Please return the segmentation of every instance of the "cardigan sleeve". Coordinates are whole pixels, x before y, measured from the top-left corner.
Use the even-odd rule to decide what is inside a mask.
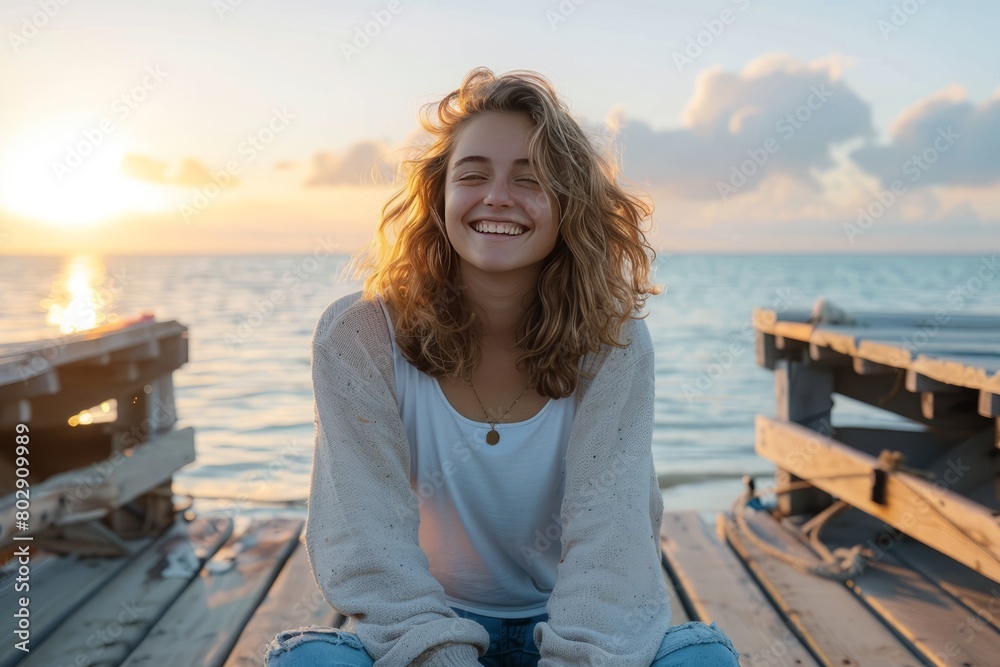
[[[547,605],[548,620],[537,624],[533,634],[540,653],[539,667],[576,667],[596,664],[605,667],[649,667],[670,624],[671,612],[661,563],[658,536],[663,504],[656,481],[651,451],[655,388],[653,348],[645,320],[631,320],[633,326],[624,328],[633,341],[626,349],[615,348],[605,361],[585,395],[572,428],[566,462],[566,489],[561,510],[561,557],[556,582]]]
[[[489,634],[477,622],[459,617],[446,604],[443,587],[430,573],[428,557],[418,544],[419,506],[409,482],[409,449],[396,402],[369,349],[373,336],[347,314],[326,331],[317,330],[312,349],[312,374],[315,402],[315,447],[306,527],[305,542],[316,581],[330,605],[349,618],[344,630],[356,633],[377,667],[476,667],[489,645]]]

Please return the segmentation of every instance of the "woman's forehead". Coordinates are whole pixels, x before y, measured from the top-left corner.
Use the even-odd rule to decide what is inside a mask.
[[[530,166],[528,147],[531,131],[535,127],[528,114],[519,112],[483,112],[468,120],[458,132],[449,162],[452,169],[472,163],[488,166],[498,163],[510,164],[514,166]]]

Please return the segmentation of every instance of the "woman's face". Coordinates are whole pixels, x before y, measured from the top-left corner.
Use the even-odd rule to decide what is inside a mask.
[[[495,273],[529,270],[540,273],[543,261],[555,247],[558,237],[558,209],[553,200],[542,188],[528,159],[528,139],[533,123],[526,113],[484,112],[469,120],[460,131],[447,167],[444,205],[447,236],[460,258],[463,271],[476,270]]]

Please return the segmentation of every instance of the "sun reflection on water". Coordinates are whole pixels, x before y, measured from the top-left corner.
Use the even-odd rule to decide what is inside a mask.
[[[105,265],[99,258],[87,255],[80,255],[72,258],[61,276],[53,286],[51,297],[42,301],[39,305],[48,312],[46,322],[51,325],[58,326],[61,333],[68,334],[89,330],[107,324],[114,324],[120,318],[116,314],[109,312],[111,297],[111,291],[103,286],[105,282]]]

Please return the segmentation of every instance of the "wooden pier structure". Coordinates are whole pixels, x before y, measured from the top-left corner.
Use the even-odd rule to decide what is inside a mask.
[[[901,667],[930,665],[994,667],[1000,664],[1000,570],[998,566],[997,428],[1000,387],[1000,318],[953,316],[931,333],[922,315],[847,314],[827,305],[808,314],[755,310],[758,364],[774,372],[778,417],[758,417],[755,449],[776,464],[775,488],[748,487],[728,512],[665,512],[660,536],[664,577],[672,598],[673,624],[694,620],[718,623],[741,653],[741,665]],[[32,557],[30,654],[15,649],[12,640],[0,649],[0,667],[48,667],[56,665],[226,667],[262,666],[265,647],[280,630],[309,625],[339,627],[346,619],[328,605],[316,585],[303,542],[303,510],[242,507],[196,513],[173,507],[169,526],[115,537],[120,552],[104,555],[40,551]],[[874,429],[832,424],[835,396],[847,396],[909,419],[912,429]],[[5,419],[62,387],[62,364],[55,363],[28,379],[29,394],[0,393]],[[155,355],[149,341],[101,352],[106,363],[151,363]],[[11,560],[0,572],[0,596],[5,612],[15,609],[17,564]],[[122,507],[120,486],[101,492],[104,529],[114,532],[107,518]],[[187,356],[170,343],[161,346],[162,364],[154,367],[160,379]],[[121,428],[112,427],[102,440],[111,449],[121,441]],[[188,452],[166,429],[135,449],[161,438]],[[54,518],[47,530],[82,511]],[[86,401],[65,404],[71,412],[83,409]],[[30,381],[52,372],[58,379]],[[11,368],[0,362],[0,378]]]

